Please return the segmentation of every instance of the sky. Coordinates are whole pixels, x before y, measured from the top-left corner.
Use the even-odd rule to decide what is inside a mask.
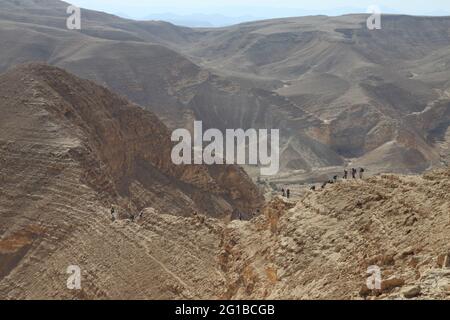
[[[329,15],[338,15],[350,13],[365,13],[370,6],[375,5],[379,7],[383,13],[390,13],[418,15],[450,15],[450,0],[444,0],[355,0],[322,0],[318,1],[304,0],[125,0],[65,0],[71,3],[84,8],[102,11],[136,19],[140,19],[162,15],[190,16],[199,19],[199,15],[209,16],[214,15],[229,17],[242,17],[241,21],[262,18],[276,18],[293,16],[316,15],[320,14]]]

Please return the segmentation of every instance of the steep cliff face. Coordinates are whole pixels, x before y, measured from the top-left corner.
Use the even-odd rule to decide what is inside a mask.
[[[103,88],[85,80],[81,80],[60,69],[38,64],[28,64],[0,75],[0,164],[0,297],[45,298],[59,297],[74,298],[111,298],[140,297],[144,298],[213,297],[211,290],[222,277],[217,272],[215,256],[220,239],[220,218],[211,226],[206,217],[225,218],[235,210],[253,211],[261,205],[263,199],[252,182],[240,168],[233,166],[174,166],[170,157],[171,149],[170,132],[154,115]],[[89,284],[76,296],[65,287],[65,269],[72,264],[80,265]],[[114,204],[119,219],[112,221],[109,209]],[[143,208],[143,215],[133,222],[127,219],[138,214]],[[117,278],[129,280],[116,287]],[[206,274],[208,279],[200,280],[198,274]],[[141,282],[141,290],[135,286],[135,282]]]
[[[238,168],[231,166],[212,168],[204,166],[175,166],[170,159],[172,144],[169,131],[152,113],[145,111],[103,88],[95,85],[91,82],[78,79],[61,70],[43,65],[31,64],[12,71],[2,77],[3,91],[8,94],[8,88],[14,87],[15,92],[23,92],[19,100],[24,101],[25,105],[41,106],[40,112],[47,113],[47,121],[55,125],[55,131],[61,131],[61,139],[72,139],[75,147],[67,148],[65,156],[79,162],[85,169],[82,175],[82,181],[104,195],[105,199],[113,201],[117,198],[130,201],[137,210],[149,206],[154,206],[172,213],[188,215],[194,211],[204,212],[214,216],[225,216],[235,209],[248,210],[256,209],[262,200],[256,188],[248,177]],[[4,113],[11,113],[13,103],[18,103],[17,96],[4,96]],[[16,118],[3,120],[5,126],[12,126],[14,121],[21,122],[21,113],[14,113]]]
[[[88,81],[78,79],[59,69],[33,63],[0,76],[0,102],[2,113],[0,122],[0,298],[127,299],[272,298],[277,299],[448,298],[450,294],[450,197],[450,173],[448,168],[418,176],[381,175],[358,181],[343,181],[316,192],[306,191],[297,202],[276,198],[262,209],[262,215],[249,221],[231,221],[214,218],[234,209],[256,208],[261,203],[257,191],[238,167],[173,166],[169,160],[170,143],[167,129],[151,114]],[[82,272],[82,289],[74,292],[66,288],[67,266],[78,265]],[[382,290],[367,290],[367,267],[377,265],[381,270]],[[111,219],[109,209],[111,203],[116,204],[121,217],[125,218],[143,208],[142,216],[136,219]]]

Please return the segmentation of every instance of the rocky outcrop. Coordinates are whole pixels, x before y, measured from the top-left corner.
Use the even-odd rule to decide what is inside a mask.
[[[227,226],[220,262],[229,282],[228,297],[243,299],[255,298],[292,299],[448,299],[448,273],[447,261],[450,232],[449,216],[450,210],[450,171],[446,169],[428,173],[422,177],[410,176],[382,175],[363,181],[344,181],[327,187],[322,191],[308,192],[297,202],[286,201],[280,197],[274,199],[264,210],[265,214],[249,222],[236,221]],[[380,287],[369,288],[366,283],[369,277],[368,270],[372,265],[380,269]]]

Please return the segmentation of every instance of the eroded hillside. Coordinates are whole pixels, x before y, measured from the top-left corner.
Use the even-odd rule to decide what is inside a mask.
[[[154,115],[101,87],[89,81],[79,79],[60,69],[39,64],[30,64],[14,69],[0,77],[0,103],[2,114],[0,121],[0,235],[0,291],[2,297],[42,298],[69,297],[64,285],[65,268],[73,263],[84,265],[88,276],[97,279],[83,293],[85,298],[142,297],[152,298],[211,297],[210,289],[220,276],[211,255],[216,254],[220,224],[215,226],[202,225],[204,231],[192,232],[189,226],[197,224],[196,215],[227,218],[236,210],[250,212],[262,205],[263,199],[249,177],[239,167],[174,166],[170,160],[171,145],[170,132]],[[208,268],[213,273],[200,281],[196,274],[204,274]],[[184,270],[185,276],[178,275],[166,265]],[[111,276],[123,279],[122,286],[108,280]],[[161,226],[167,227],[165,220],[173,223],[171,230],[160,230]],[[111,217],[110,208],[113,204],[116,210],[115,222]],[[146,288],[143,292],[135,285],[138,281]],[[147,208],[139,220],[138,212]],[[184,289],[172,289],[181,283]],[[139,281],[140,276],[147,277],[145,281]],[[127,223],[132,217],[135,223]]]
[[[312,177],[318,179],[317,171],[323,169],[332,175],[335,167],[351,162],[355,165],[369,167],[374,172],[420,173],[429,168],[448,164],[449,103],[448,51],[450,44],[448,34],[450,19],[442,17],[383,16],[383,29],[372,32],[366,29],[366,15],[350,15],[339,17],[323,16],[266,20],[215,29],[194,29],[178,27],[167,23],[150,21],[140,22],[83,9],[83,29],[79,32],[68,31],[65,25],[67,3],[54,0],[15,1],[1,0],[0,41],[5,49],[1,53],[0,71],[24,62],[37,60],[62,67],[77,75],[97,82],[151,110],[170,128],[191,127],[194,119],[202,120],[207,128],[281,128],[281,169],[297,181],[307,181]]]
[[[226,229],[225,247],[221,257],[224,267],[231,281],[228,290],[232,298],[309,299],[391,299],[396,298],[449,299],[450,292],[450,171],[446,169],[429,173],[421,177],[411,176],[381,175],[362,181],[344,181],[328,187],[324,191],[308,192],[299,202],[290,202],[277,197],[265,209],[264,215],[249,222],[234,221]],[[371,291],[366,286],[368,266],[378,266],[382,273],[382,289]]]
[[[166,157],[166,149],[171,150],[166,129],[155,116],[91,82],[79,79],[62,70],[38,63],[20,67],[0,76],[0,97],[3,116],[0,120],[0,182],[0,298],[11,299],[334,299],[448,298],[450,294],[450,174],[449,168],[430,172],[422,176],[381,175],[358,181],[343,181],[319,191],[307,191],[296,202],[277,197],[262,208],[261,215],[245,221],[227,219],[234,208],[255,211],[262,203],[258,192],[245,174],[237,167],[174,167]],[[377,265],[382,273],[382,289],[371,291],[366,288],[367,267]],[[73,264],[82,270],[82,290],[67,290],[67,268]],[[119,214],[111,219],[110,204],[115,204]]]

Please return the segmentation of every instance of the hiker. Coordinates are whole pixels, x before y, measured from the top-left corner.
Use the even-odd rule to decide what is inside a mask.
[[[239,220],[242,221],[242,214],[239,210],[238,214],[239,216]]]
[[[346,180],[348,179],[348,169],[347,171],[345,168],[344,173],[343,179]]]
[[[336,174],[333,178],[335,184],[336,182],[337,184],[338,177]]]
[[[356,179],[357,170],[354,168],[352,168],[352,178],[355,179]]]
[[[290,189],[287,189],[287,199],[291,198],[290,197]]]
[[[365,170],[364,168],[360,168],[359,175],[360,173],[360,179],[363,179],[363,177]]]
[[[115,220],[115,210],[114,206],[111,206],[111,219],[113,223]]]
[[[286,193],[284,188],[282,188],[282,196],[285,197],[286,197]]]

